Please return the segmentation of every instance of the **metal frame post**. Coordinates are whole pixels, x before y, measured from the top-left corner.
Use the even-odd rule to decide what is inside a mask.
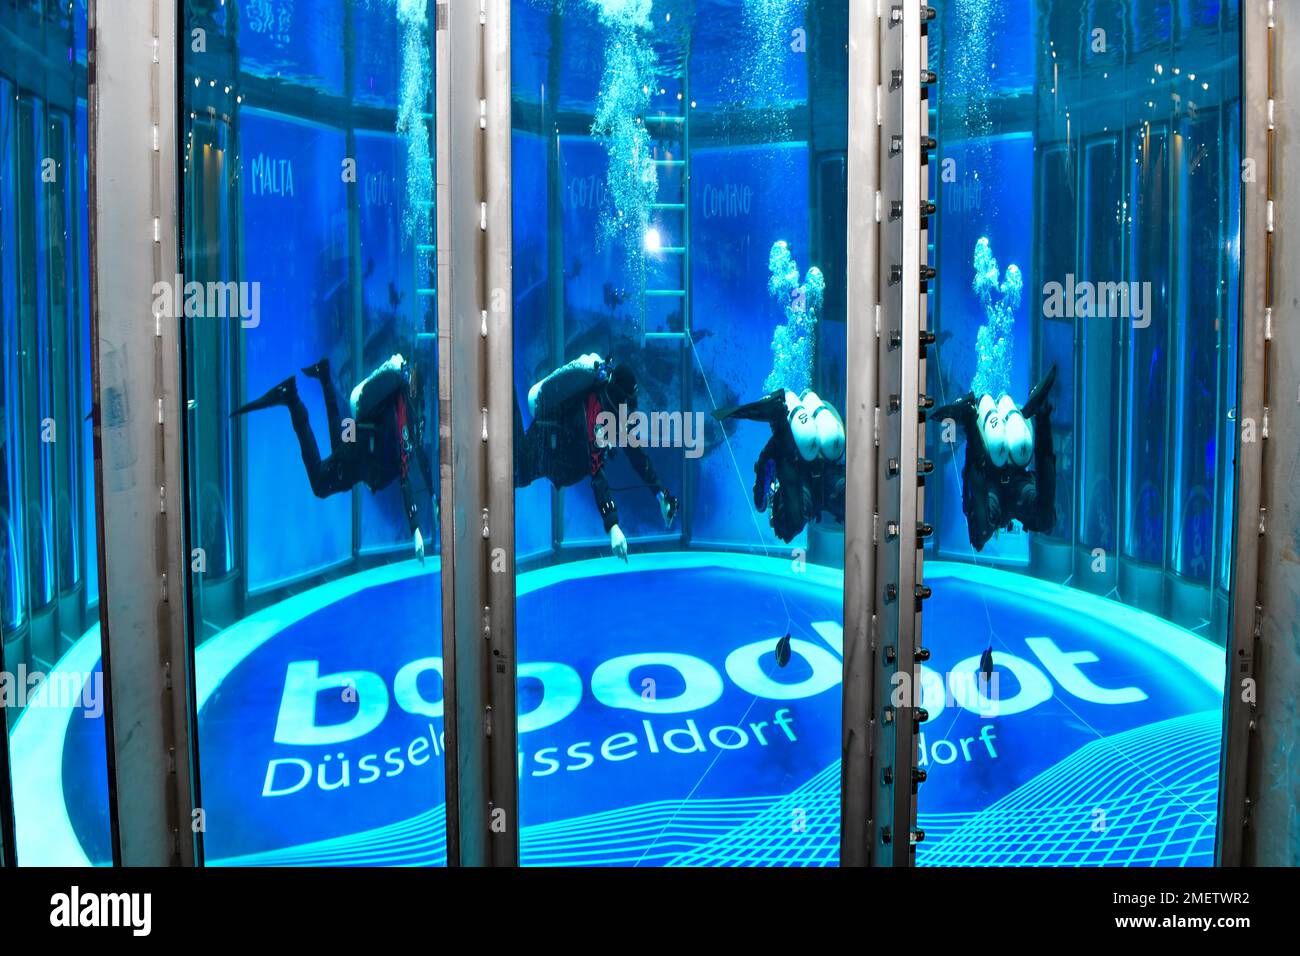
[[[510,0],[482,0],[477,4],[437,0],[438,237],[440,368],[440,464],[442,501],[455,505],[443,511],[443,565],[444,653],[447,690],[447,765],[449,846],[458,847],[453,864],[514,866],[518,861],[518,802],[515,707],[513,416],[514,411],[511,261],[511,201]]]
[[[875,542],[873,661],[870,732],[872,745],[868,774],[872,793],[868,859],[876,865],[910,866],[922,834],[915,826],[916,791],[925,774],[916,767],[918,728],[926,716],[919,700],[919,664],[927,657],[921,646],[920,609],[927,592],[921,582],[924,538],[931,532],[923,523],[924,438],[925,330],[925,293],[930,275],[926,261],[925,210],[928,123],[923,75],[926,65],[926,23],[935,11],[918,0],[881,4],[878,27],[879,73],[876,88],[879,129],[879,189],[875,206],[880,231],[877,266],[879,300],[876,351],[878,364],[875,420],[877,432]]]
[[[91,322],[94,342],[94,443],[101,592],[100,611],[107,714],[110,810],[114,822],[114,861],[124,865],[193,865],[202,852],[190,816],[198,803],[193,748],[193,686],[186,638],[179,340],[180,322],[154,311],[157,283],[171,284],[179,269],[177,217],[175,3],[155,0],[123,5],[91,1],[89,66]]]
[[[1274,83],[1276,33],[1273,0],[1252,0],[1242,4],[1242,175],[1241,292],[1234,525],[1234,561],[1224,703],[1224,740],[1220,772],[1220,797],[1215,858],[1220,865],[1237,866],[1246,862],[1245,849],[1252,826],[1253,798],[1251,752],[1256,743],[1257,709],[1255,692],[1257,647],[1265,614],[1260,595],[1260,578],[1271,573],[1259,560],[1269,526],[1262,493],[1268,432],[1270,339],[1277,282],[1286,280],[1274,271],[1273,204],[1279,177],[1275,176]],[[1282,795],[1289,804],[1294,795]]]
[[[863,866],[872,858],[873,789],[870,776],[870,753],[874,723],[873,686],[876,573],[873,531],[876,502],[877,445],[875,435],[878,384],[877,350],[879,313],[878,252],[880,226],[876,214],[880,168],[880,132],[877,113],[880,16],[865,3],[852,3],[849,12],[849,73],[847,178],[847,331],[846,472],[862,478],[847,483],[845,508],[844,609],[840,863],[844,866]]]

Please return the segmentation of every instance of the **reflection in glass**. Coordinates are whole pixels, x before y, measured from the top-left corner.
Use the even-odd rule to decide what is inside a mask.
[[[843,408],[848,5],[843,0],[761,4],[724,0],[638,4],[517,0],[512,5],[516,550],[521,859],[526,865],[827,865],[838,859],[840,702],[843,588]]]
[[[19,865],[104,865],[112,862],[100,651],[95,537],[89,274],[86,4],[77,2],[0,15],[0,214],[0,625],[0,701],[5,717]]]
[[[926,641],[933,655],[923,674],[926,722],[918,758],[929,775],[919,794],[920,864],[1205,865],[1213,861],[1226,626],[1228,565],[1237,327],[1238,5],[1096,4],[962,0],[943,6],[930,40],[939,81],[938,120],[935,328],[927,391],[937,397],[927,436],[937,468],[925,501],[938,537],[926,559]],[[979,289],[1006,279],[1014,265],[1023,278],[1023,294],[1013,306],[1003,353],[987,352],[977,331],[991,316]],[[1006,360],[1009,375],[984,375],[993,357]],[[991,248],[1001,271],[980,253]]]
[[[432,169],[431,4],[374,2],[212,4],[185,3],[186,36],[202,29],[207,46],[185,55],[185,280],[175,311],[184,312],[188,505],[194,552],[190,578],[205,860],[216,865],[445,864],[446,833],[437,491],[431,475],[437,425]]]

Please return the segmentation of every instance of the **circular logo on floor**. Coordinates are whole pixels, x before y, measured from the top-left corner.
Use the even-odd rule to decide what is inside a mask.
[[[641,555],[628,567],[590,561],[521,575],[518,584],[518,761],[522,860],[542,864],[833,864],[838,860],[843,595],[838,572],[743,555]],[[925,570],[934,592],[924,614],[925,643],[933,653],[917,685],[894,687],[894,703],[920,702],[930,716],[918,735],[918,761],[929,775],[920,792],[921,863],[1175,863],[1208,861],[1213,840],[1223,653],[1198,637],[1116,604],[1006,572],[933,562]],[[257,614],[200,646],[196,658],[205,853],[210,863],[441,863],[445,855],[445,750],[438,576],[389,568],[326,585]],[[72,828],[87,832],[96,801],[74,795],[72,766],[62,776]],[[64,751],[90,761],[94,721],[74,721]],[[778,666],[776,642],[789,634],[789,661]]]

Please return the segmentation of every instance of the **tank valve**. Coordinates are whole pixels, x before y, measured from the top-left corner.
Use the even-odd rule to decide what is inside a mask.
[[[921,70],[921,81],[923,86],[929,86],[937,83],[938,78],[936,71],[926,70]]]
[[[916,829],[911,832],[911,844],[914,846],[924,841],[925,837],[925,831],[921,829]]]
[[[932,460],[924,458],[918,458],[917,469],[919,474],[928,474],[933,473],[934,465]]]
[[[897,588],[896,584],[891,583],[886,585],[885,590],[885,597],[887,602],[895,600],[897,597]]]
[[[922,546],[925,538],[929,537],[933,532],[933,527],[928,524],[922,523],[917,526],[917,543],[918,547]]]
[[[893,775],[892,768],[886,766],[882,773],[882,780],[884,785],[889,786],[893,784]]]
[[[922,663],[928,661],[931,657],[929,648],[923,647],[921,648],[917,648],[914,653],[914,661]]]
[[[930,6],[924,4],[921,8],[921,18],[922,22],[927,22],[936,19],[937,15],[937,8]]]
[[[929,717],[928,711],[924,708],[919,707],[914,709],[914,724],[918,726],[928,721]]]
[[[915,767],[912,771],[912,789],[913,793],[917,792],[920,784],[925,782],[928,776],[926,771]]]
[[[937,208],[935,203],[930,201],[923,201],[921,205],[921,214],[922,218],[927,218],[936,214]]]
[[[892,222],[901,218],[903,213],[903,205],[901,201],[891,201],[889,217]]]

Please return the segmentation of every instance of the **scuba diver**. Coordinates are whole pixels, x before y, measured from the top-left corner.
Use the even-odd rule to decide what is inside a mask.
[[[552,372],[528,391],[528,406],[533,419],[526,432],[517,405],[514,420],[514,487],[523,488],[544,477],[558,489],[576,484],[588,476],[605,529],[609,535],[613,555],[628,562],[628,547],[611,490],[605,471],[606,461],[615,454],[614,441],[598,420],[602,413],[618,414],[619,406],[625,406],[629,415],[637,405],[637,377],[628,364],[605,360],[595,353],[585,354]],[[626,448],[628,459],[645,486],[655,494],[666,527],[672,527],[679,501],[660,484],[647,452],[630,444]]]
[[[799,397],[791,390],[777,389],[764,398],[737,407],[715,410],[714,416],[721,422],[731,418],[767,422],[772,433],[755,463],[754,506],[759,513],[770,509],[769,523],[779,538],[789,544],[811,520],[820,521],[824,512],[843,525],[845,504],[844,423],[834,408],[808,389]],[[785,668],[791,656],[791,633],[787,632],[776,644],[775,655],[779,667]]]
[[[755,463],[754,505],[758,512],[770,510],[770,524],[778,537],[789,544],[811,520],[820,520],[824,511],[840,524],[844,521],[845,471],[844,463],[845,435],[843,423],[835,409],[808,389],[800,397],[791,391],[778,388],[762,399],[735,407],[716,410],[713,414],[720,422],[730,418],[766,422],[773,433]]]
[[[398,478],[416,557],[424,563],[425,547],[421,527],[421,503],[432,495],[429,467],[421,440],[422,428],[412,390],[409,365],[400,353],[392,356],[354,387],[350,395],[351,420],[345,433],[327,357],[301,371],[321,384],[329,425],[331,454],[322,461],[306,408],[299,395],[294,375],[232,412],[230,418],[273,406],[287,406],[299,442],[302,460],[313,492],[319,499],[346,492],[363,482],[376,493]]]
[[[930,413],[931,422],[950,418],[960,424],[966,437],[966,452],[962,475],[962,506],[967,519],[970,543],[978,553],[998,530],[1018,520],[1027,531],[1049,533],[1055,524],[1055,491],[1056,469],[1050,419],[1052,407],[1047,398],[1058,370],[1054,364],[1020,407],[1005,393],[995,401],[989,393],[977,398],[972,392]],[[1027,470],[1031,460],[1036,464],[1033,472]]]

